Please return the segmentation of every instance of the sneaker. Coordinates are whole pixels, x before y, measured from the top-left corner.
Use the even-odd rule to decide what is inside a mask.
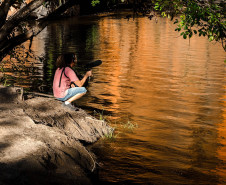
[[[78,108],[73,106],[71,103],[66,105],[63,101],[63,104],[61,104],[65,107],[69,108],[71,110],[75,111],[79,111],[79,109]]]

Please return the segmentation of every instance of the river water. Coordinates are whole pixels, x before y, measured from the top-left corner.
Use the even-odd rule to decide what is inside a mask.
[[[35,74],[25,75],[22,81],[15,81],[15,84],[30,87],[35,78],[50,92],[52,80],[54,74],[56,57],[61,53],[71,51],[77,53],[80,64],[99,59],[103,61],[102,65],[93,69],[93,76],[88,87],[88,94],[76,103],[91,114],[107,120],[116,129],[115,136],[101,140],[90,149],[98,155],[99,167],[98,179],[95,180],[96,184],[148,184],[152,185],[179,184],[193,185],[200,184],[207,185],[226,184],[226,100],[225,65],[224,61],[226,57],[225,53],[219,43],[210,43],[206,38],[195,36],[190,40],[184,40],[175,30],[175,25],[167,19],[158,18],[158,22],[147,18],[125,19],[125,15],[119,15],[73,18],[54,22],[35,38],[32,48],[36,54],[45,58],[44,63],[35,64],[37,69]]]

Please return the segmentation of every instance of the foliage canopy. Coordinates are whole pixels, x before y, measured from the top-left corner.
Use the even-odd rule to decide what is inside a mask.
[[[177,24],[177,28],[174,30],[180,32],[180,34],[184,39],[191,38],[194,34],[198,34],[200,36],[207,36],[210,42],[214,40],[221,42],[225,51],[226,49],[226,41],[225,37],[226,33],[226,19],[225,15],[226,9],[226,5],[224,0],[186,0],[188,1],[180,0],[152,0],[151,2],[154,6],[152,11],[160,13],[163,17],[167,17],[174,21],[174,24]]]
[[[174,19],[174,23],[177,24],[177,28],[174,30],[180,32],[184,39],[191,38],[193,34],[197,34],[200,36],[207,36],[210,42],[214,40],[221,42],[225,51],[226,49],[226,42],[225,38],[226,32],[226,21],[225,17],[226,7],[224,0],[189,0],[185,1],[181,0],[175,0],[171,1],[167,0],[154,0],[154,10],[160,12],[162,16],[169,16],[172,21],[174,17],[179,15],[179,20],[178,18]]]
[[[225,0],[163,0],[109,0],[100,0],[100,4],[111,4],[116,5],[123,4],[132,5],[134,10],[134,14],[141,13],[147,16],[151,19],[156,16],[160,14],[161,16],[170,18],[177,26],[176,31],[180,32],[181,36],[185,39],[190,38],[197,33],[200,36],[204,36],[208,37],[209,41],[218,41],[222,43],[224,50],[226,50],[226,41],[225,37],[226,33],[226,5]],[[93,0],[93,4],[98,6],[100,5],[95,2],[99,2],[99,0]]]

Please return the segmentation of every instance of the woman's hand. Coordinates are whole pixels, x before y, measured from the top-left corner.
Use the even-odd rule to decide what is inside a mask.
[[[71,82],[70,87],[71,88],[77,87],[76,86],[74,82],[73,82]]]
[[[86,76],[88,77],[92,76],[92,71],[91,70],[86,72]]]
[[[90,70],[89,72],[88,70],[82,80],[78,80],[74,82],[78,87],[82,87],[83,86],[85,82],[88,77],[92,76],[92,71]]]

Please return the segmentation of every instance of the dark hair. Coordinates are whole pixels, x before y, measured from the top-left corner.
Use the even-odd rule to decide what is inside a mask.
[[[73,53],[67,53],[62,55],[61,55],[57,58],[56,65],[58,68],[69,67],[70,67],[70,65],[72,62],[73,61],[77,59],[76,55]]]

